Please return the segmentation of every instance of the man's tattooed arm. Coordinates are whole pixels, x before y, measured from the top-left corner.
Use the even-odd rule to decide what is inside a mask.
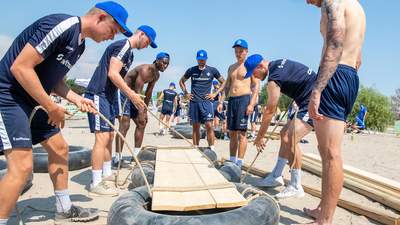
[[[344,9],[344,5],[342,0],[323,0],[321,8],[321,12],[326,14],[327,18],[327,25],[325,43],[326,48],[324,53],[323,53],[318,74],[318,78],[316,82],[314,87],[314,91],[322,92],[326,86],[329,80],[333,75],[341,58],[343,50],[343,44],[345,36],[345,24]]]

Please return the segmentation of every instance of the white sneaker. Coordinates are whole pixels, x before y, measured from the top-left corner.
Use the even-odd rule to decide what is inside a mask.
[[[262,180],[256,183],[255,186],[262,187],[275,187],[282,186],[284,185],[284,181],[282,176],[276,177],[276,178],[271,175],[266,177]]]
[[[294,197],[299,198],[304,197],[305,194],[303,188],[301,186],[298,188],[295,187],[291,185],[288,185],[284,190],[274,196],[277,198],[281,198],[279,199]]]
[[[119,192],[117,188],[115,188],[115,185],[108,183],[110,182],[103,181],[98,184],[99,185],[94,186],[90,185],[89,195],[92,196],[111,196],[111,197],[120,195],[119,194]]]

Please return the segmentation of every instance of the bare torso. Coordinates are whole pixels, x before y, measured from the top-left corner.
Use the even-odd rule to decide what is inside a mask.
[[[158,71],[154,66],[153,64],[144,64],[136,67],[132,70],[128,72],[128,73],[124,78],[129,87],[135,91],[137,93],[141,93],[143,90],[143,88],[146,83],[155,82],[158,80],[160,75]]]
[[[364,36],[366,28],[366,17],[363,9],[358,0],[343,0],[345,7],[345,36],[343,44],[343,52],[339,63],[347,65],[357,69],[361,61],[361,57],[362,45],[364,40]],[[323,55],[326,49],[327,23],[328,21],[326,11],[322,10],[321,20],[321,24],[320,28],[322,36],[324,40],[324,45],[322,55]]]
[[[243,64],[235,63],[230,66],[228,72],[228,79],[230,79],[229,94],[231,97],[235,96],[250,95],[251,93],[251,79],[244,79],[244,77],[246,73],[246,69]]]

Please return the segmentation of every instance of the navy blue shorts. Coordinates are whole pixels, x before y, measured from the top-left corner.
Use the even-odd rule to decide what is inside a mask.
[[[89,93],[85,93],[84,97],[91,100],[95,103],[96,107],[97,110],[102,114],[113,124],[116,116],[114,108],[112,103],[106,98],[102,96],[96,95]],[[114,130],[102,119],[101,119],[99,115],[91,114],[93,113],[88,113],[88,118],[90,130],[91,133],[100,132],[110,132]]]
[[[173,104],[164,102],[162,105],[161,114],[171,116],[173,113]]]
[[[175,117],[179,117],[181,114],[181,108],[178,107],[175,112],[174,115]]]
[[[247,108],[250,103],[250,100],[251,96],[249,95],[243,95],[245,96],[240,96],[230,97],[228,103],[227,117],[228,123],[228,129],[231,130],[247,130],[248,120],[249,115],[246,115]]]
[[[301,120],[305,122],[311,126],[312,128],[313,126],[313,121],[309,116],[308,110],[309,98],[307,98],[307,99],[300,102],[296,102],[299,108],[297,113],[297,117],[296,118]],[[294,118],[295,112],[293,109],[288,116],[289,119],[292,120]]]
[[[32,148],[32,146],[50,138],[61,131],[57,128],[48,124],[48,116],[46,112],[41,109],[37,110],[32,119],[32,123],[28,122],[34,107],[23,103],[23,101],[10,102],[10,101],[5,102],[1,100],[1,94],[0,97],[0,152],[4,150],[9,150],[15,148]]]
[[[257,120],[259,113],[258,109],[258,105],[255,105],[253,111],[253,112],[250,117],[250,122],[252,123],[256,123],[257,121]]]
[[[204,123],[207,121],[212,121],[214,117],[214,113],[213,106],[211,101],[202,101],[196,102],[190,101],[189,110],[189,116],[191,124],[196,123]]]
[[[116,93],[116,94],[115,98],[113,102],[113,106],[115,113],[116,116],[121,116],[125,115],[126,116],[130,116],[130,105],[131,103],[127,97],[118,89]]]
[[[359,78],[356,69],[346,65],[339,64],[335,73],[329,81],[326,87],[323,91],[321,95],[321,99],[320,103],[319,112],[323,115],[330,118],[342,121],[346,121],[348,116],[351,112],[355,102],[358,93],[359,85]]]

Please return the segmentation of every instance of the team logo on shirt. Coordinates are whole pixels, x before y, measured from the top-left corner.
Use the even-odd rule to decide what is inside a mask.
[[[64,55],[63,54],[59,54],[59,56],[58,54],[56,60],[60,62],[61,64],[65,66],[69,69],[71,69],[73,65],[68,61],[70,60],[64,59]]]
[[[208,73],[205,75],[210,76],[211,75],[210,72],[206,72]]]
[[[287,60],[288,59],[283,59],[281,63],[278,67],[278,68],[282,69],[284,66]]]

